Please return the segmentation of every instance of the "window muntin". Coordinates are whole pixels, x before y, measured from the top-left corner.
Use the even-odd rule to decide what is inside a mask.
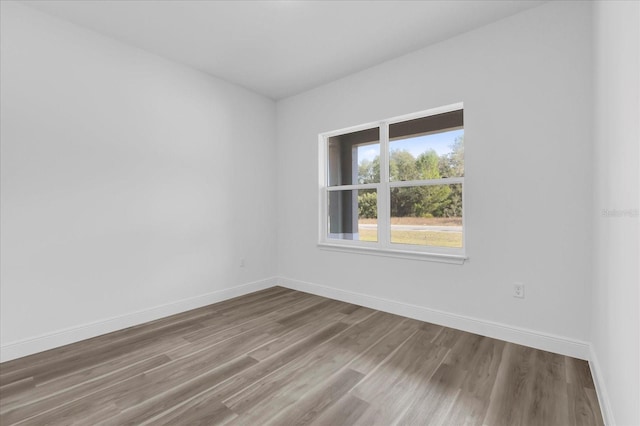
[[[326,175],[321,177],[321,196],[325,219],[321,221],[321,244],[339,243],[348,247],[362,247],[406,253],[441,254],[464,258],[463,190],[464,186],[464,128],[462,103],[439,109],[383,121],[351,131],[335,131],[320,137]]]

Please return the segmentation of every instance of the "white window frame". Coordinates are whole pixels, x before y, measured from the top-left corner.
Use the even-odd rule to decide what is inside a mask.
[[[323,133],[319,135],[319,232],[318,247],[325,249],[402,258],[436,261],[448,263],[461,264],[466,260],[466,223],[465,192],[464,177],[460,177],[413,181],[399,181],[389,182],[389,125],[397,123],[463,109],[463,102],[458,103],[379,121]],[[462,184],[462,248],[437,247],[390,243],[390,200],[389,193],[391,188],[433,185],[445,185],[448,184]],[[380,178],[379,183],[328,186],[328,141],[331,137],[374,128],[380,128]],[[328,238],[328,193],[332,191],[357,190],[360,189],[376,189],[377,197],[377,220],[378,238],[377,242]]]

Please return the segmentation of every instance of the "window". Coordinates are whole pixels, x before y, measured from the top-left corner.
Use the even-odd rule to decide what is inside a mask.
[[[407,257],[416,257],[461,263],[464,259],[464,132],[462,103],[450,106],[320,135],[320,206],[320,245],[333,248]]]

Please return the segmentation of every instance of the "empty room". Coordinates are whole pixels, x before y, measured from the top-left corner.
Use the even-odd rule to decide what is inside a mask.
[[[0,425],[540,425],[640,425],[640,148],[640,1],[456,0],[452,1],[0,0]]]

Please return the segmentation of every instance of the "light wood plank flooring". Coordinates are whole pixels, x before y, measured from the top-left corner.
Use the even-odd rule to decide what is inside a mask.
[[[0,423],[4,425],[140,425],[238,424],[243,425],[392,425],[601,425],[602,419],[588,365],[583,361],[283,288],[276,287],[31,356],[0,364]]]

